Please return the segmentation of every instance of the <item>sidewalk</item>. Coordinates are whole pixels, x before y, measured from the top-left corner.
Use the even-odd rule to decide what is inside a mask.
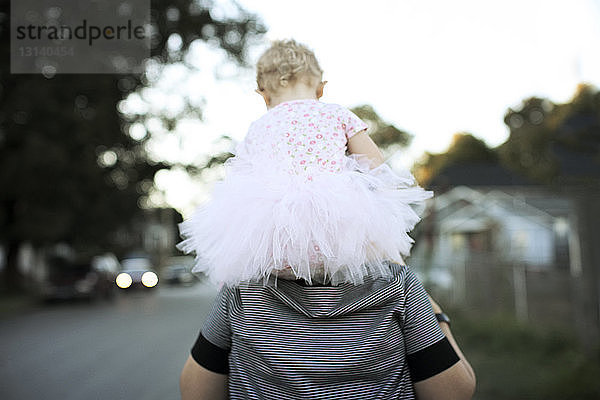
[[[0,297],[0,318],[20,313],[24,311],[32,309],[39,305],[37,301],[33,296],[26,294],[13,294],[9,295],[3,294]]]

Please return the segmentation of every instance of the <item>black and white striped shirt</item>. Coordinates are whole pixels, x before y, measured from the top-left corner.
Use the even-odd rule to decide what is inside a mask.
[[[394,276],[392,280],[367,278],[362,285],[343,284],[338,286],[306,286],[297,281],[278,280],[276,286],[250,283],[237,287],[222,288],[191,352],[196,362],[213,372],[229,374],[229,394],[231,399],[415,399],[413,383],[430,377],[454,365],[459,359],[440,328],[423,287],[409,267],[389,262]]]

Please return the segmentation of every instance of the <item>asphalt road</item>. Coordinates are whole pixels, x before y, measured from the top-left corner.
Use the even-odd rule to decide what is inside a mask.
[[[216,293],[215,287],[200,284],[189,288],[160,287],[153,293],[120,294],[113,302],[104,301],[88,304],[82,302],[53,304],[28,309],[19,314],[0,317],[0,399],[7,400],[82,400],[86,399],[162,400],[179,399],[179,374]]]

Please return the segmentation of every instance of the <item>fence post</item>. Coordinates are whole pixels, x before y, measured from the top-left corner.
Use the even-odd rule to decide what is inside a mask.
[[[455,305],[465,306],[466,302],[466,279],[467,259],[466,254],[461,254],[461,256],[455,258],[453,263],[454,267],[453,280],[454,280],[453,289],[453,300]]]
[[[516,262],[513,265],[513,278],[514,296],[516,317],[520,322],[528,322],[528,311],[527,288],[526,268],[524,264]]]

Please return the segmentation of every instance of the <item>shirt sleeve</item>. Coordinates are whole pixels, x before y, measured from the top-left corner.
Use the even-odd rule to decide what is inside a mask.
[[[191,350],[191,354],[195,361],[207,369],[216,373],[227,374],[229,370],[228,360],[229,352],[231,345],[231,334],[229,314],[229,302],[234,289],[223,286],[219,292],[214,302],[211,310]]]
[[[413,382],[421,381],[437,374],[449,368],[459,361],[459,357],[442,331],[436,318],[426,292],[421,283],[412,271],[408,270],[405,283],[405,306],[402,321],[408,365]]]
[[[347,139],[351,138],[353,136],[357,133],[368,128],[368,125],[363,121],[355,114],[351,111],[345,108],[340,107],[339,114],[340,112],[340,120],[342,127]]]

